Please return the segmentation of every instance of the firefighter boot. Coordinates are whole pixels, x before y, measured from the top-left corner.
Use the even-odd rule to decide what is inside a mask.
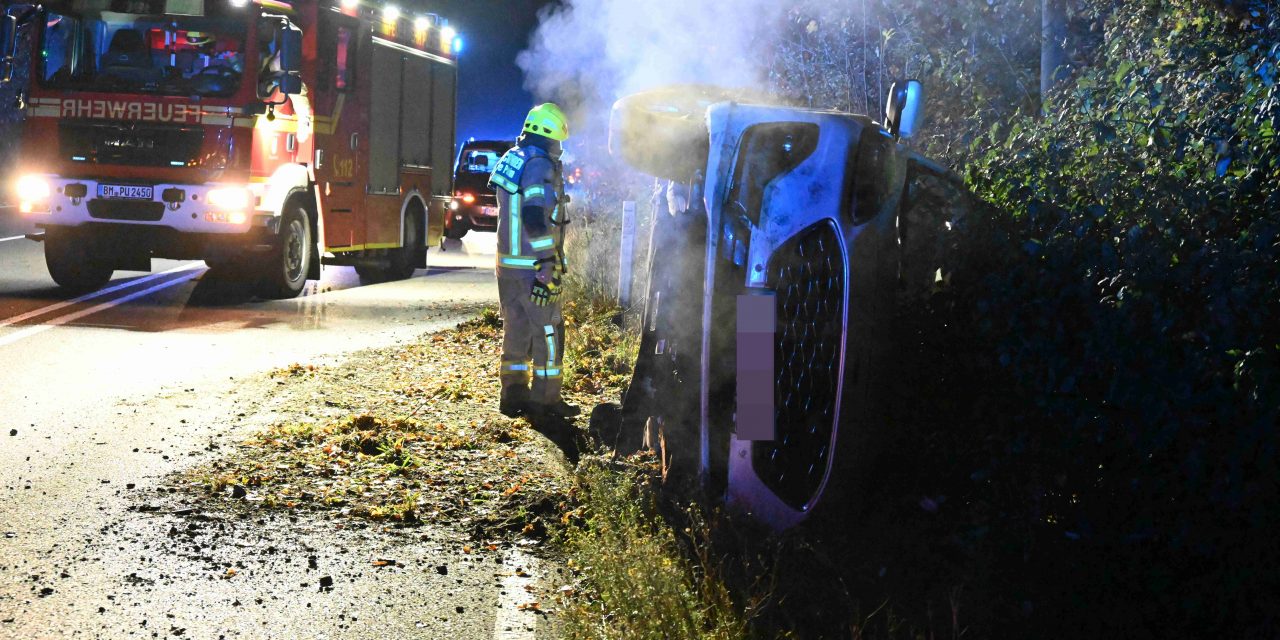
[[[558,400],[552,403],[540,403],[533,406],[532,410],[535,415],[545,418],[553,418],[557,419],[570,418],[580,415],[581,411],[580,407],[568,403],[563,400]]]
[[[505,416],[513,418],[523,415],[531,411],[528,388],[516,385],[502,387],[499,411]]]

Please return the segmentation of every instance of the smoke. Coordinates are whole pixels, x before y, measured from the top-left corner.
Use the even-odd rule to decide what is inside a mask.
[[[784,0],[565,0],[544,10],[529,46],[516,60],[525,73],[525,85],[538,99],[558,102],[569,115],[574,136],[585,135],[598,142],[607,125],[609,108],[617,98],[650,88],[672,84],[708,84],[734,88],[759,88],[765,85],[777,33],[791,2]]]

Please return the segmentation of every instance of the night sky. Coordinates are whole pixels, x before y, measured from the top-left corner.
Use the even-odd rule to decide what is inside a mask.
[[[470,137],[483,138],[513,138],[518,134],[525,115],[533,103],[533,97],[523,89],[523,76],[515,61],[517,54],[527,46],[530,34],[537,23],[537,12],[540,7],[550,4],[550,0],[431,0],[418,6],[447,18],[463,37],[464,44],[459,63],[458,138],[463,141]]]

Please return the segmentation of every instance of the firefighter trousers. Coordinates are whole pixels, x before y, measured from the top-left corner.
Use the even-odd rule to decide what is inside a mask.
[[[534,403],[553,404],[559,401],[562,381],[562,370],[564,325],[560,303],[541,306],[535,304],[529,299],[535,279],[533,271],[500,269],[497,275],[501,316],[503,321],[503,347],[500,373],[503,400],[527,400]]]

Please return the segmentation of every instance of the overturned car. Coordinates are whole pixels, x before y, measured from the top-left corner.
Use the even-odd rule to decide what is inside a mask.
[[[750,102],[724,90],[676,86],[626,97],[613,107],[610,152],[638,170],[666,181],[667,206],[660,206],[652,230],[649,286],[644,308],[643,338],[633,380],[622,401],[622,433],[643,433],[674,474],[697,479],[703,487],[777,529],[789,528],[822,514],[841,514],[856,498],[889,425],[885,391],[887,365],[893,356],[893,308],[906,296],[928,291],[942,277],[944,236],[971,206],[959,179],[902,144],[917,129],[923,92],[919,82],[909,81],[893,88],[883,125],[866,116]]]

